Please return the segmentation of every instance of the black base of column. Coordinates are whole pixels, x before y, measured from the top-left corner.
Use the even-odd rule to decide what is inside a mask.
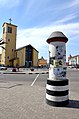
[[[65,106],[69,104],[69,99],[67,98],[69,98],[68,94],[69,96],[68,92],[69,94],[69,89],[68,84],[69,86],[69,80],[67,79],[63,80],[47,80],[46,91],[46,103],[52,106],[56,106],[60,107]]]
[[[46,103],[49,105],[59,107],[63,107],[68,105],[69,104],[69,100],[64,101],[60,102],[57,102],[51,101],[47,99],[46,98]]]

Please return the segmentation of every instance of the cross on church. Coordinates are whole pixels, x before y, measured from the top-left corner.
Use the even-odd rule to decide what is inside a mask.
[[[9,20],[11,25],[11,23],[12,19],[10,18]]]

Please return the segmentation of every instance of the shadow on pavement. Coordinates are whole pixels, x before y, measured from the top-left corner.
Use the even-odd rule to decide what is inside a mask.
[[[79,100],[69,100],[69,104],[67,106],[68,108],[72,108],[79,109]]]
[[[4,88],[9,89],[14,87],[24,85],[22,84],[14,84],[16,85],[8,86],[1,86],[0,88]]]

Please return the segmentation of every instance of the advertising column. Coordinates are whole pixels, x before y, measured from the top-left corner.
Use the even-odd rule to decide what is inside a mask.
[[[66,79],[66,43],[68,40],[68,39],[62,32],[56,31],[57,32],[53,32],[47,40],[47,42],[49,45],[49,50],[50,54],[49,59],[49,78],[47,79],[46,90],[46,103],[53,106],[64,106],[68,104],[69,102],[69,98],[68,91],[69,93],[68,83],[68,79]]]

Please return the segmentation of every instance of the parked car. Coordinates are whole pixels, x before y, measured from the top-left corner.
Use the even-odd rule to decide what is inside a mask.
[[[13,67],[12,72],[16,72],[16,68],[14,68]]]
[[[6,67],[2,65],[0,65],[0,70],[7,70],[7,67]]]

